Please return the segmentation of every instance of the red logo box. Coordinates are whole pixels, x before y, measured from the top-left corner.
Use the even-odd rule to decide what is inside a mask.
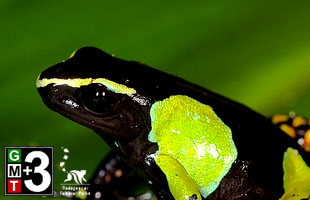
[[[8,193],[21,193],[21,179],[8,179],[7,181]]]

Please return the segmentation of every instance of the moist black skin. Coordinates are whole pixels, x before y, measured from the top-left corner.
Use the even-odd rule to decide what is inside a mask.
[[[42,72],[39,79],[48,78],[58,78],[63,79],[72,78],[104,78],[137,90],[137,94],[131,95],[114,93],[103,86],[98,84],[93,84],[79,88],[73,88],[66,85],[53,86],[53,84],[38,89],[45,104],[51,109],[78,123],[91,128],[103,138],[125,162],[147,181],[152,180],[151,187],[158,198],[168,200],[173,198],[169,190],[165,176],[152,159],[146,159],[148,155],[154,153],[158,148],[157,144],[148,142],[147,136],[151,129],[150,110],[153,103],[175,95],[186,95],[212,107],[217,115],[232,129],[233,139],[238,151],[238,156],[227,175],[223,179],[217,189],[206,199],[279,199],[283,194],[283,171],[282,167],[283,155],[288,147],[297,148],[308,165],[310,164],[310,157],[293,141],[267,119],[249,108],[196,85],[179,78],[154,69],[140,63],[127,61],[116,58],[96,48],[90,47],[85,47],[78,50],[73,57],[66,61],[55,65]],[[89,90],[106,92],[106,99],[97,107],[88,96],[92,94]],[[68,106],[66,99],[76,103],[77,107]],[[136,98],[143,99],[144,106],[134,100]],[[107,108],[102,108],[106,102]],[[114,143],[117,142],[118,148]],[[146,160],[150,161],[148,165]]]

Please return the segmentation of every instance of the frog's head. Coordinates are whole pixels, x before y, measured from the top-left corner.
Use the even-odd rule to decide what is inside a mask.
[[[136,137],[143,132],[148,133],[150,129],[150,121],[149,112],[151,105],[157,99],[152,91],[156,90],[156,83],[150,81],[157,71],[136,62],[129,62],[114,57],[96,48],[90,47],[85,47],[78,50],[67,60],[51,67],[41,73],[37,81],[37,88],[43,100],[48,107],[70,119],[88,127],[100,133],[106,133],[121,138],[127,139]]]

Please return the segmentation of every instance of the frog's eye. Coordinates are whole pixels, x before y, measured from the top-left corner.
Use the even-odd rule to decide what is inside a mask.
[[[114,105],[116,100],[111,91],[110,91],[104,86],[100,84],[89,84],[91,85],[85,86],[80,88],[80,95],[82,103],[87,111],[89,111],[95,114],[103,114],[110,110]]]

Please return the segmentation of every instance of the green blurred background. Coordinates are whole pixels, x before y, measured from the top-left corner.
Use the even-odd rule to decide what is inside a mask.
[[[271,1],[267,0],[255,1],[244,1],[240,0],[230,1],[152,1],[148,2],[116,1],[87,1],[83,0],[67,1],[60,0],[48,1],[40,1],[0,0],[0,87],[1,91],[0,96],[0,141],[2,146],[11,146],[46,145],[55,147],[55,189],[58,190],[65,177],[58,167],[63,155],[61,147],[67,147],[70,151],[67,169],[87,169],[87,179],[108,150],[107,146],[94,132],[75,123],[49,110],[42,102],[36,90],[35,81],[40,72],[52,65],[68,58],[75,49],[85,46],[95,46],[124,59],[140,61],[158,69],[178,76],[242,103],[267,116],[273,113],[286,113],[293,111],[304,116],[310,117],[310,1]],[[3,157],[0,157],[0,178],[3,180]],[[3,181],[0,182],[0,198],[3,198]],[[21,199],[6,196],[5,199]],[[2,147],[0,154],[4,155]]]

